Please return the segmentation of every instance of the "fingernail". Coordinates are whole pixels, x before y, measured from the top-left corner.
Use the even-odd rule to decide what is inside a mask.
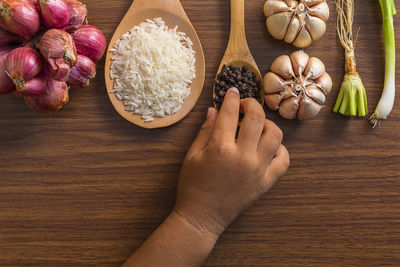
[[[233,87],[228,90],[234,92],[239,95],[240,94],[238,89],[235,87]]]
[[[207,119],[210,118],[210,117],[212,113],[212,108],[208,108],[207,117]]]

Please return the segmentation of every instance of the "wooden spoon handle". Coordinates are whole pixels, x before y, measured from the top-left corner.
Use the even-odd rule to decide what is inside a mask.
[[[231,16],[230,36],[229,38],[228,49],[235,54],[241,56],[246,56],[250,53],[247,42],[246,38],[245,27],[245,17],[244,4],[244,0],[230,0]]]
[[[134,0],[132,6],[131,4],[131,9],[135,9],[135,12],[139,12],[140,10],[151,9],[158,9],[170,11],[171,13],[178,14],[180,15],[185,14],[184,10],[180,2],[180,0],[150,0],[152,1],[146,0]]]

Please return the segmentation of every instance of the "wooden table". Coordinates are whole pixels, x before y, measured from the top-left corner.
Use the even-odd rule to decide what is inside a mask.
[[[140,129],[124,120],[116,114],[106,94],[102,67],[98,68],[98,75],[91,87],[71,92],[71,103],[59,112],[51,116],[36,115],[29,110],[22,99],[11,96],[0,96],[0,266],[119,266],[166,217],[173,205],[178,172],[184,156],[204,118],[207,107],[211,105],[211,90],[213,79],[227,42],[229,25],[229,0],[181,0],[198,33],[204,47],[207,64],[207,76],[204,91],[198,104],[188,117],[180,123],[167,129],[151,131]],[[330,0],[332,13],[327,32],[321,41],[316,42],[305,51],[324,60],[334,79],[334,89],[318,119],[306,122],[286,121],[267,109],[267,116],[283,128],[285,135],[285,142],[291,154],[292,165],[290,170],[275,187],[232,225],[221,238],[205,266],[400,266],[400,116],[399,97],[390,119],[373,131],[365,119],[346,119],[331,112],[343,74],[343,51],[336,38],[334,3]],[[384,63],[381,18],[378,1],[357,0],[356,25],[360,26],[357,51],[359,68],[368,92],[370,111],[374,109],[381,93]],[[266,72],[275,57],[295,51],[294,47],[272,39],[265,29],[262,9],[264,0],[246,0],[246,6],[248,41],[262,72]],[[102,1],[85,0],[89,10],[89,21],[103,30],[108,40],[130,4],[129,0]],[[396,34],[400,42],[400,21],[396,17]]]

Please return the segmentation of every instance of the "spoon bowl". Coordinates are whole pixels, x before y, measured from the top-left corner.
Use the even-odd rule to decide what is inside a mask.
[[[217,74],[215,81],[218,75],[222,70],[224,65],[228,66],[233,65],[239,67],[247,66],[250,72],[254,72],[260,82],[260,95],[261,105],[264,106],[264,101],[265,95],[263,87],[263,78],[255,61],[251,53],[247,42],[245,30],[244,0],[230,0],[231,12],[231,20],[230,33],[228,45],[223,58],[221,61]],[[216,94],[215,86],[214,84],[213,93],[213,102],[216,109],[219,105],[214,101]]]
[[[201,94],[203,88],[205,76],[205,61],[204,54],[201,43],[195,30],[184,10],[179,0],[135,0],[129,9],[116,30],[109,44],[106,55],[105,72],[105,81],[108,95],[116,111],[124,118],[134,124],[143,128],[151,129],[171,126],[184,118],[193,108],[197,102]],[[172,115],[166,115],[162,118],[154,117],[154,121],[146,122],[138,115],[131,111],[126,111],[123,102],[117,99],[114,93],[112,93],[114,82],[110,77],[110,73],[113,53],[109,51],[114,46],[116,41],[121,38],[123,34],[130,31],[135,26],[137,26],[148,19],[152,19],[161,17],[169,28],[173,28],[178,25],[178,31],[183,32],[189,37],[193,44],[193,49],[195,52],[196,61],[195,66],[196,72],[196,76],[191,85],[191,93],[185,100],[180,110],[176,113]]]

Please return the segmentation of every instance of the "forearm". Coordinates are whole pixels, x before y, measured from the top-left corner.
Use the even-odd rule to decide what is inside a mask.
[[[206,259],[213,248],[218,238],[217,235],[199,229],[194,226],[177,213],[174,210],[167,219],[163,223],[135,253],[124,265],[126,267],[132,266],[137,267],[157,267],[170,266],[183,267],[200,266]]]

